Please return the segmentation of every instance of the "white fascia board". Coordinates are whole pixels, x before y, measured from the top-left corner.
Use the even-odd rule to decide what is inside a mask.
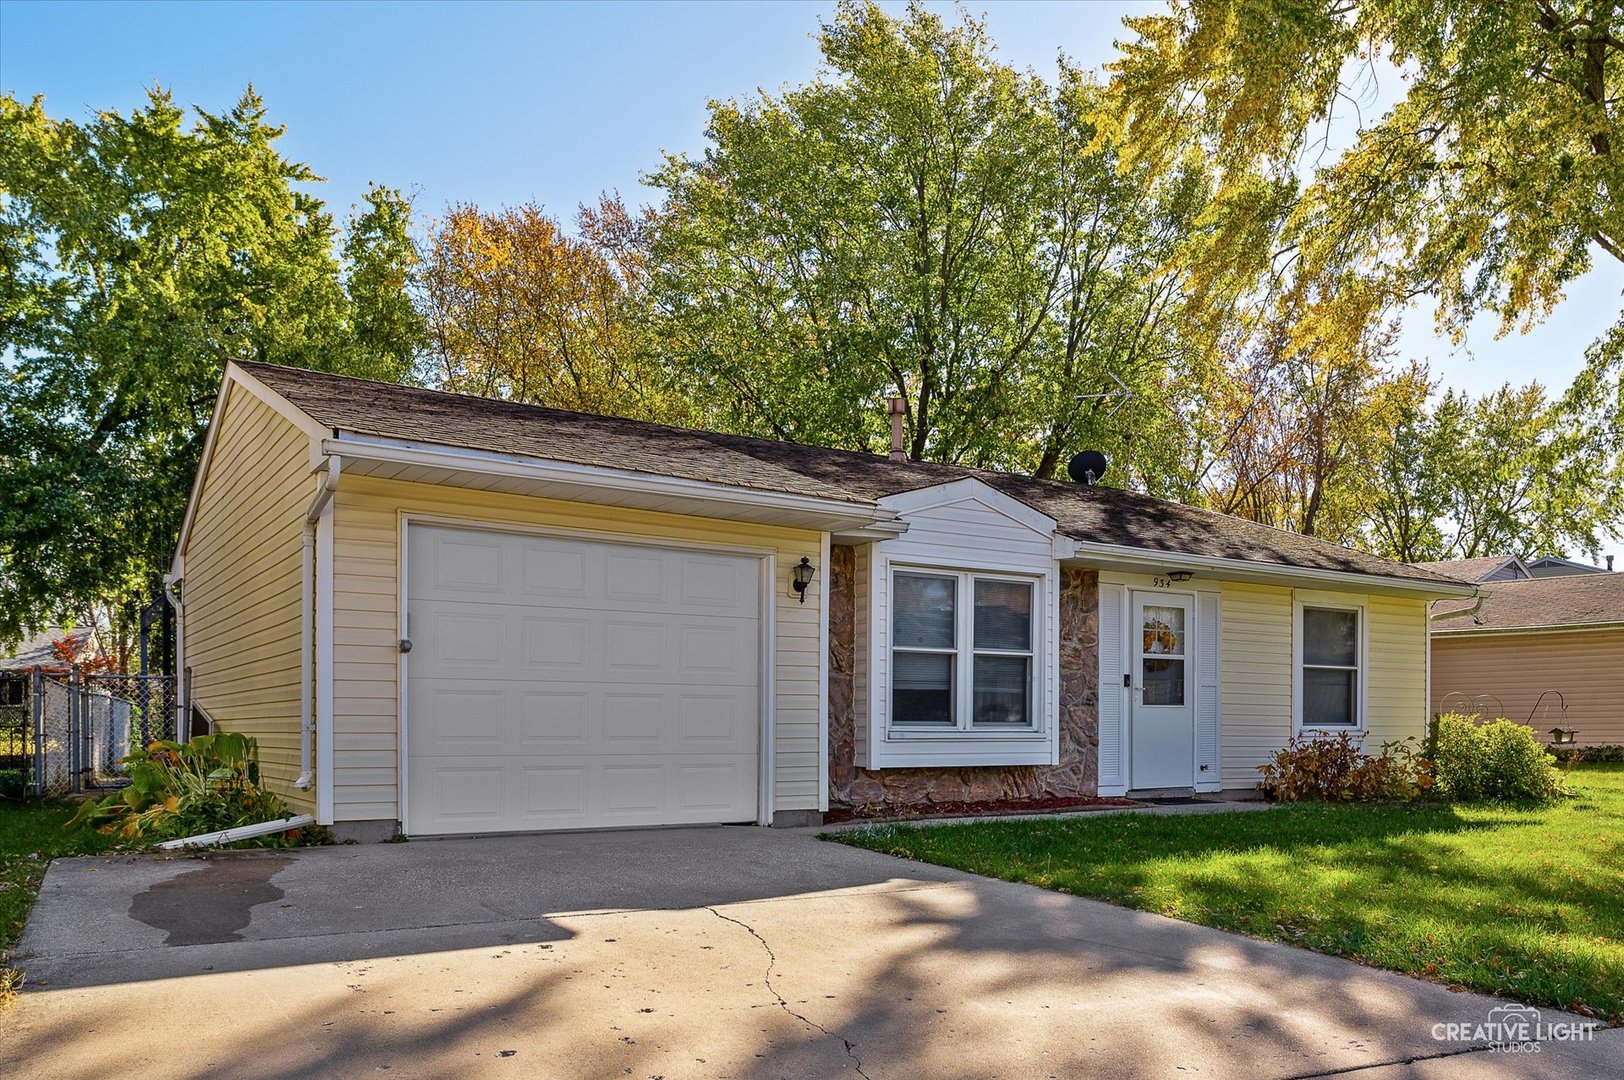
[[[968,500],[975,500],[1040,534],[1053,536],[1057,527],[1055,519],[974,477],[969,477],[937,485],[909,490],[880,498],[877,502],[879,506],[904,514],[912,513]]]
[[[307,435],[314,444],[331,432],[279,393],[233,362],[227,364],[226,377],[249,391],[289,422]]]
[[[633,492],[741,506],[777,510],[827,519],[830,529],[839,533],[843,526],[858,526],[897,535],[906,529],[894,511],[870,504],[790,493],[764,491],[716,483],[465,448],[377,438],[340,432],[337,436],[322,439],[322,454],[351,458],[535,480],[590,489]]]
[[[1158,574],[1171,570],[1205,571],[1226,579],[1312,583],[1325,587],[1376,593],[1401,593],[1433,598],[1468,597],[1477,594],[1478,586],[1463,582],[1457,586],[1347,572],[1155,550],[1077,540],[1075,558],[1088,564]]]
[[[181,557],[185,552],[205,478],[208,470],[231,387],[236,384],[255,396],[307,435],[310,440],[312,467],[318,463],[320,441],[327,432],[314,419],[233,362],[228,362],[224,371],[190,491],[171,566],[171,574],[179,578]]]

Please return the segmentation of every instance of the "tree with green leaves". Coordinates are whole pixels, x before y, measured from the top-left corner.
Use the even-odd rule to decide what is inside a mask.
[[[1388,436],[1378,462],[1379,482],[1370,506],[1368,546],[1379,553],[1405,562],[1511,554],[1530,557],[1577,549],[1595,555],[1605,534],[1624,519],[1624,493],[1608,471],[1610,442],[1605,430],[1573,420],[1571,396],[1549,401],[1537,382],[1521,388],[1505,387],[1479,398],[1451,391],[1431,407],[1416,407],[1401,414]]]
[[[397,198],[376,188],[350,244],[349,292],[334,250],[334,226],[321,201],[302,187],[319,178],[275,149],[282,130],[267,121],[264,104],[250,88],[233,108],[219,115],[199,110],[192,124],[168,94],[154,89],[145,105],[126,114],[104,110],[83,123],[48,116],[42,100],[0,99],[0,458],[0,642],[59,619],[84,620],[92,608],[128,618],[137,602],[152,595],[170,554],[225,361],[240,358],[373,374],[398,373],[411,346],[408,323],[389,296],[404,227]]]
[[[671,157],[649,180],[665,195],[652,231],[648,293],[655,346],[695,397],[702,422],[721,428],[835,446],[872,449],[885,443],[885,397],[900,393],[907,406],[907,453],[918,458],[1056,474],[1072,450],[1092,445],[1108,452],[1134,479],[1154,488],[1177,469],[1182,383],[1196,377],[1181,276],[1163,270],[1198,223],[1208,196],[1202,163],[1192,155],[1164,176],[1130,167],[1098,121],[1102,92],[1087,76],[1065,65],[1056,87],[997,61],[983,24],[967,18],[951,27],[920,5],[895,18],[872,4],[845,2],[821,32],[824,72],[809,84],[747,101],[713,102],[703,158]]]
[[[1315,309],[1320,317],[1370,321],[1425,292],[1437,301],[1440,324],[1458,334],[1484,310],[1499,314],[1505,329],[1540,318],[1561,300],[1563,286],[1601,259],[1624,264],[1624,6],[1614,0],[1523,0],[1465,5],[1438,0],[1176,0],[1167,13],[1127,20],[1138,36],[1115,67],[1114,92],[1122,106],[1123,127],[1136,154],[1153,161],[1183,153],[1192,137],[1211,153],[1221,179],[1216,200],[1239,243],[1219,251],[1248,278],[1259,254],[1293,266],[1296,278],[1326,289]],[[1376,79],[1381,63],[1398,69],[1403,95],[1384,115],[1360,126],[1351,149],[1320,166],[1335,113],[1358,107],[1362,79]],[[1287,195],[1261,204],[1263,215],[1281,214],[1279,236],[1254,231],[1261,190]],[[1298,198],[1296,177],[1306,169],[1311,179]]]
[[[414,381],[429,337],[425,317],[413,301],[413,290],[418,278],[419,257],[412,231],[412,205],[399,190],[374,183],[364,195],[365,209],[350,215],[342,247],[345,289],[349,311],[348,356],[341,366],[349,374],[397,382]]]
[[[1218,177],[1209,241],[1194,247],[1206,298],[1221,307],[1262,280],[1273,312],[1290,320],[1294,337],[1351,353],[1363,338],[1384,333],[1418,297],[1434,301],[1439,327],[1459,340],[1479,313],[1493,313],[1503,334],[1542,320],[1562,299],[1565,285],[1597,265],[1624,266],[1624,5],[1617,0],[1513,0],[1465,5],[1435,0],[1175,0],[1167,12],[1126,20],[1135,36],[1114,68],[1112,87],[1123,140],[1135,160],[1167,169],[1195,144],[1207,154]],[[1609,472],[1620,469],[1618,430],[1624,416],[1623,317],[1591,350],[1577,408],[1615,434]],[[1389,69],[1397,69],[1401,92],[1386,113],[1366,118],[1359,104]],[[1339,155],[1330,148],[1337,126],[1350,116],[1357,129],[1351,146]]]

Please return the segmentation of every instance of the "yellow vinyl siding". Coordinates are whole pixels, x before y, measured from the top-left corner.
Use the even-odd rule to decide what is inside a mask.
[[[1485,715],[1500,712],[1520,723],[1531,722],[1542,737],[1554,726],[1577,728],[1579,744],[1624,744],[1624,629],[1585,632],[1512,634],[1439,634],[1432,637],[1433,663],[1432,691],[1434,711],[1442,711],[1447,697],[1452,710],[1471,711],[1460,704],[1460,695],[1494,695],[1485,703]],[[1538,714],[1531,716],[1543,691],[1558,690],[1566,701],[1567,711],[1562,713],[1556,695],[1550,695]]]
[[[1258,780],[1257,766],[1288,741],[1292,732],[1293,687],[1292,666],[1293,607],[1291,589],[1224,581],[1221,596],[1221,714],[1220,729],[1221,779],[1223,788],[1251,788]]]
[[[1369,735],[1365,749],[1375,754],[1383,742],[1414,736],[1419,740],[1424,737],[1428,712],[1426,699],[1427,605],[1424,600],[1374,595],[1368,597],[1367,719]]]
[[[604,537],[647,538],[776,550],[777,560],[774,689],[774,808],[780,810],[817,809],[819,797],[819,589],[809,590],[805,605],[789,596],[790,569],[804,554],[818,560],[821,536],[815,532],[538,498],[455,487],[348,475],[335,495],[334,544],[334,814],[338,820],[398,820],[397,766],[399,547],[402,515],[579,531]]]
[[[252,735],[259,741],[262,775],[291,808],[314,811],[312,792],[292,788],[299,771],[301,573],[303,512],[314,490],[307,476],[308,441],[301,431],[252,394],[233,385],[221,417],[208,472],[201,487],[185,554],[183,597],[185,662],[192,672],[192,695],[224,729]]]
[[[1221,646],[1222,666],[1221,775],[1224,788],[1250,788],[1259,780],[1256,767],[1287,742],[1293,731],[1293,636],[1296,631],[1292,589],[1225,581],[1222,594]],[[1426,604],[1424,600],[1349,593],[1347,599],[1366,603],[1366,687],[1367,749],[1373,752],[1385,741],[1424,734],[1426,711]]]

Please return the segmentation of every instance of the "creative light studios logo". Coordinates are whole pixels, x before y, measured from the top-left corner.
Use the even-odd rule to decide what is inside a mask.
[[[1439,1023],[1432,1026],[1432,1038],[1442,1042],[1484,1043],[1489,1050],[1516,1053],[1538,1053],[1545,1042],[1590,1042],[1598,1024],[1592,1022],[1561,1020],[1546,1022],[1538,1008],[1517,1004],[1492,1007],[1485,1021],[1473,1023]]]

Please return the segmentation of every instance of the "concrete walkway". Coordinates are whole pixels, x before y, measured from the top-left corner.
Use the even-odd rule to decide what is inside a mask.
[[[30,988],[0,1019],[0,1061],[8,1078],[100,1079],[116,1071],[144,1077],[795,1077],[1301,1077],[1343,1073],[1372,1078],[1592,1077],[1612,1074],[1624,1053],[1624,1031],[1601,1031],[1594,1042],[1513,1055],[1434,1037],[1434,1024],[1483,1025],[1503,1002],[1120,908],[767,830],[710,828],[447,841],[174,859],[101,857],[54,863],[20,949]],[[1545,1022],[1577,1019],[1546,1010]]]

